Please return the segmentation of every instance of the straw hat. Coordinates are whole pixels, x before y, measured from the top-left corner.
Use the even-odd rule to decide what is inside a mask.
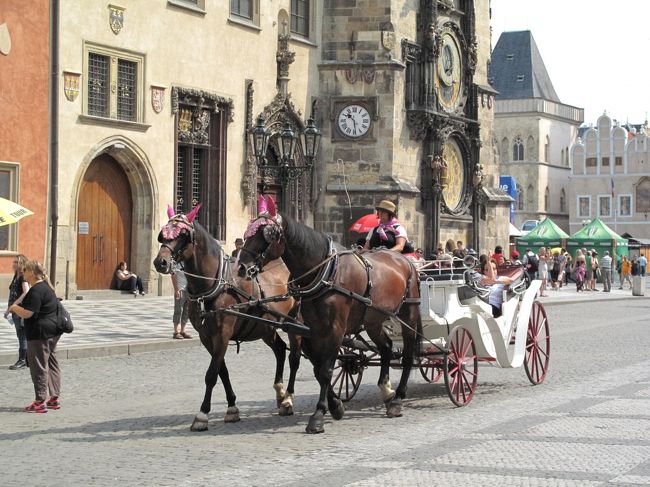
[[[395,204],[388,200],[383,200],[375,207],[376,211],[380,209],[388,212],[394,216],[396,216],[397,209]]]

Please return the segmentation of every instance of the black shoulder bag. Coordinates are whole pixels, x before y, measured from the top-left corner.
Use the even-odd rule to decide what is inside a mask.
[[[69,313],[62,304],[61,301],[57,300],[57,331],[64,333],[70,333],[74,330],[74,326]]]

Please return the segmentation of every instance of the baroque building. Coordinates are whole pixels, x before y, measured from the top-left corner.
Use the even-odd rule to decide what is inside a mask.
[[[504,32],[500,37],[492,53],[490,68],[490,82],[499,93],[496,98],[494,129],[495,137],[494,144],[499,153],[501,175],[514,177],[516,184],[516,201],[514,207],[514,223],[518,228],[526,220],[539,220],[549,217],[565,231],[569,233],[569,206],[570,148],[577,138],[578,129],[584,118],[584,110],[562,103],[556,93],[534,39],[530,31]]]
[[[598,118],[595,126],[587,128],[571,149],[572,168],[570,201],[571,233],[578,231],[588,220],[599,218],[618,234],[643,241],[647,245],[650,241],[650,148],[650,131],[646,124],[635,127],[624,126],[610,118],[606,113]]]
[[[345,2],[327,2],[324,10],[322,60],[318,67],[323,118],[322,186],[314,224],[318,229],[339,235],[344,244],[351,244],[356,238],[347,231],[352,222],[386,198],[398,204],[400,220],[406,223],[410,236],[429,253],[441,242],[460,239],[476,248],[486,249],[507,242],[507,211],[509,199],[498,187],[498,170],[493,146],[493,99],[495,92],[487,83],[487,68],[490,56],[489,2],[484,0],[407,1],[379,0],[372,3],[352,0]]]

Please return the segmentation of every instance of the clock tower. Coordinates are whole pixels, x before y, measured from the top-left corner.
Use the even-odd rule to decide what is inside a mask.
[[[371,211],[382,199],[392,200],[398,206],[398,217],[407,227],[409,238],[431,255],[441,241],[460,240],[479,250],[508,242],[508,197],[497,188],[498,173],[493,141],[492,101],[496,92],[488,85],[487,74],[490,52],[489,0],[412,0],[413,8],[406,8],[401,0],[374,0],[371,8],[366,0],[347,0],[344,6],[335,2],[324,8],[322,61],[319,67],[320,96],[319,103],[323,126],[322,159],[325,163],[318,175],[323,192],[317,201],[315,223],[317,229],[340,236],[341,243],[347,246],[361,237],[348,231],[352,222]]]

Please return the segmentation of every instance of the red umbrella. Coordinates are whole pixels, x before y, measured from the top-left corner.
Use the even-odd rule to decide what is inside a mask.
[[[375,213],[371,213],[373,214],[368,214],[361,217],[356,222],[352,224],[349,230],[355,232],[362,233],[366,233],[372,229],[379,225],[379,216]]]

